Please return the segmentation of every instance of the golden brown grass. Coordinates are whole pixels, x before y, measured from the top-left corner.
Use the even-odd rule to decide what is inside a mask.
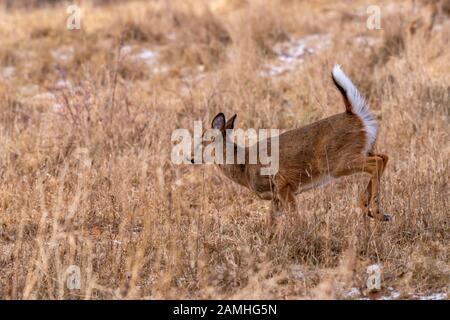
[[[366,1],[246,1],[162,1],[82,3],[82,30],[66,31],[64,5],[0,10],[0,242],[0,297],[4,299],[207,298],[346,298],[345,292],[355,286],[365,295],[366,266],[377,263],[383,266],[382,294],[387,294],[389,286],[400,292],[402,298],[449,291],[449,150],[450,85],[449,16],[443,10],[430,30],[421,16],[423,11],[411,7],[410,1],[381,1],[383,30],[366,30]],[[342,111],[344,106],[328,75],[335,61],[341,64],[367,98],[379,121],[381,129],[377,148],[391,157],[383,181],[382,197],[387,211],[395,215],[392,223],[381,223],[363,218],[355,209],[357,196],[368,179],[363,176],[350,177],[299,196],[300,218],[287,224],[271,238],[266,231],[265,217],[270,205],[229,181],[210,166],[175,166],[170,162],[171,132],[177,128],[192,128],[194,119],[208,123],[217,112],[238,113],[238,128],[293,128]],[[259,76],[263,66],[277,57],[272,48],[276,43],[312,34],[330,36],[330,46],[307,56],[294,70],[273,78]],[[163,72],[155,72],[142,60],[133,57],[144,49],[159,51],[157,66],[167,66]],[[81,290],[67,290],[65,269],[72,264],[81,268]],[[419,29],[410,32],[411,22]]]

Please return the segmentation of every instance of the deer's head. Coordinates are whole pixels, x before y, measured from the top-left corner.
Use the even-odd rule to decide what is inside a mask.
[[[203,130],[201,142],[196,145],[193,145],[194,151],[192,154],[195,154],[196,149],[208,150],[208,146],[212,144],[222,144],[223,156],[225,159],[225,154],[227,139],[227,133],[234,129],[234,125],[235,121],[237,115],[236,114],[226,121],[225,115],[221,112],[216,115],[213,119],[211,123],[211,128]],[[195,163],[194,157],[191,158],[191,163]],[[214,148],[212,152],[215,152],[216,148]]]

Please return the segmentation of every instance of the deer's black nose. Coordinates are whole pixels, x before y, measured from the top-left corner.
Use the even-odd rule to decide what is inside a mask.
[[[194,158],[192,158],[190,162],[193,164],[195,163],[194,160]]]

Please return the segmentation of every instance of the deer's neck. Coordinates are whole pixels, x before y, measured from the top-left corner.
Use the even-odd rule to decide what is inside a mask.
[[[246,164],[237,164],[237,157],[238,151],[245,153],[247,159],[247,152],[246,148],[243,148],[233,143],[234,153],[234,159],[235,163],[231,164],[227,164],[219,165],[220,169],[223,171],[224,175],[232,180],[237,183],[244,186],[249,187],[248,182],[246,171]],[[225,160],[225,154],[224,157]]]
[[[219,166],[223,172],[225,176],[226,176],[235,182],[243,186],[249,187],[248,186],[248,181],[246,175],[245,168],[245,164],[228,164],[224,165]]]

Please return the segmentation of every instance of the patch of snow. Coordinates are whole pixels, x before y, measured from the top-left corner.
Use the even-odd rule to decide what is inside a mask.
[[[164,74],[168,72],[169,71],[169,67],[166,65],[162,65],[160,66],[156,66],[152,68],[152,72],[155,74]]]
[[[441,292],[443,293],[436,293],[429,295],[425,295],[409,293],[408,295],[404,295],[401,299],[409,299],[430,300],[443,300],[447,298],[447,293]],[[399,291],[392,287],[388,287],[387,289],[388,293],[387,295],[382,296],[377,300],[395,300],[400,299],[401,295]],[[346,296],[349,297],[357,297],[357,295],[353,296],[349,295],[351,291],[357,288],[352,288],[347,292]],[[359,300],[369,300],[369,298],[367,297],[360,297]]]
[[[39,86],[35,85],[26,85],[28,86],[23,86],[18,88],[18,93],[23,96],[29,96],[37,94],[39,91]]]
[[[33,95],[33,99],[38,100],[55,100],[56,98],[56,97],[53,93],[49,92],[43,92],[45,93],[40,93],[34,96]]]
[[[381,39],[376,37],[364,36],[358,36],[354,38],[354,42],[359,45],[372,46],[374,46],[380,43],[381,43]]]
[[[14,76],[15,72],[15,67],[11,66],[7,66],[3,68],[1,74],[3,78],[8,79],[12,78]]]
[[[7,244],[0,246],[0,253],[1,251],[0,257],[3,261],[7,260],[13,254],[14,250],[13,244]]]
[[[357,288],[356,287],[352,287],[352,288],[345,292],[344,294],[346,297],[353,298],[360,297],[361,295],[361,291]]]
[[[59,111],[62,107],[57,101],[57,97],[53,92],[47,91],[43,91],[39,86],[35,85],[28,85],[19,88],[17,92],[18,92],[19,98],[22,102],[33,105],[47,105],[55,111]]]
[[[127,45],[125,45],[120,48],[120,56],[124,56],[130,54],[132,50],[131,46]]]
[[[171,32],[173,33],[169,33],[167,36],[167,40],[168,39],[172,41],[176,40],[176,36],[175,32]]]
[[[153,64],[157,62],[157,58],[159,57],[159,53],[158,52],[146,49],[142,49],[139,53],[135,55],[136,58],[141,59],[148,64]]]
[[[121,48],[121,56],[127,56],[131,59],[135,61],[141,61],[145,63],[153,74],[165,74],[170,70],[169,66],[160,63],[159,59],[161,54],[157,51],[144,48],[141,48],[138,50],[129,45],[126,45]]]
[[[302,266],[294,264],[290,266],[290,271],[292,278],[296,279],[297,280],[301,280],[306,278],[304,277],[306,277]]]
[[[62,110],[63,107],[64,106],[58,103],[54,103],[52,106],[53,111],[57,112],[61,110]]]
[[[59,79],[55,84],[55,88],[59,89],[68,88],[72,87],[72,85],[70,81],[66,79]]]
[[[199,65],[197,66],[197,70],[199,73],[203,73],[205,70],[205,66],[203,65]]]
[[[447,298],[447,293],[436,293],[426,296],[420,296],[419,299],[422,300],[443,300]]]
[[[267,76],[271,77],[273,76],[277,76],[286,72],[293,71],[295,68],[296,67],[292,64],[288,64],[279,66],[275,65],[271,65],[267,66],[268,71],[263,71],[259,74],[262,76]]]
[[[275,61],[265,66],[263,71],[259,72],[261,76],[277,76],[286,72],[292,71],[297,68],[299,64],[303,62],[307,55],[311,55],[330,46],[331,41],[328,35],[313,34],[305,37],[294,39],[276,44],[273,49],[277,56]]]
[[[68,62],[73,59],[74,52],[74,48],[72,47],[63,46],[61,47],[60,47],[51,51],[51,54],[54,60],[55,60],[58,62],[64,63]]]

